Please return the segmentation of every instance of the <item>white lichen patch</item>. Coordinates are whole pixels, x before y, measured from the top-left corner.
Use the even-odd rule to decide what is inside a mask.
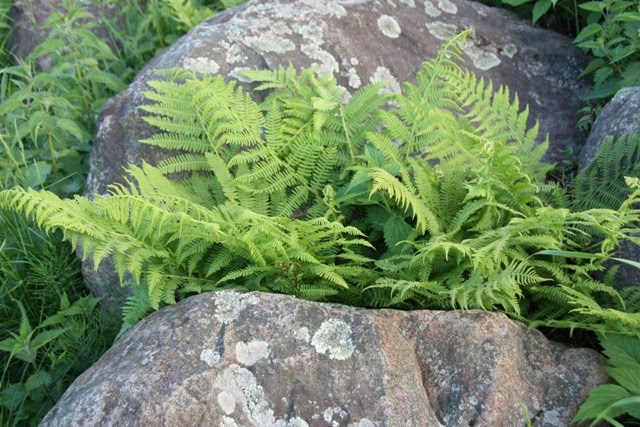
[[[400,0],[400,4],[401,3],[413,8],[414,6],[415,8],[415,1],[413,0]]]
[[[457,34],[458,31],[456,25],[446,23],[439,21],[434,22],[428,23],[426,25],[429,33],[437,39],[446,41],[450,39]]]
[[[294,337],[296,340],[300,340],[306,342],[307,344],[310,340],[310,336],[309,331],[307,327],[301,327],[301,328],[295,331],[294,333]]]
[[[236,347],[236,358],[238,362],[246,366],[252,366],[260,360],[268,357],[270,352],[268,342],[255,340],[248,343],[241,342],[237,342]]]
[[[513,44],[508,44],[503,47],[501,51],[502,55],[503,55],[509,58],[513,58],[513,57],[517,52],[518,51],[517,47]]]
[[[438,7],[443,11],[450,14],[456,14],[458,10],[456,5],[454,3],[449,0],[439,0],[438,3]]]
[[[314,63],[317,67],[316,71],[318,75],[321,75],[337,73],[339,69],[338,61],[329,53],[316,44],[309,43],[309,44],[301,44],[301,52],[308,56],[310,58],[319,62]]]
[[[286,425],[286,427],[309,427],[307,422],[302,419],[303,418],[297,417],[293,417],[295,418],[290,419]]]
[[[488,70],[500,64],[501,61],[496,54],[480,48],[474,45],[472,41],[467,41],[464,46],[463,50],[472,61],[475,67],[481,70]]]
[[[386,86],[380,91],[383,93],[401,93],[401,89],[400,85],[397,80],[386,67],[377,67],[377,68],[370,80],[371,83],[384,83]]]
[[[386,36],[392,38],[398,38],[401,33],[401,28],[396,19],[387,15],[383,15],[378,18],[377,23],[379,30]]]
[[[307,41],[317,45],[321,45],[324,41],[324,36],[322,27],[318,25],[312,25],[308,24],[302,25],[298,24],[294,24],[292,27],[294,32],[300,35]]]
[[[350,59],[350,64],[354,66],[359,65],[359,60],[357,58],[353,57],[351,58]]]
[[[425,9],[425,13],[429,16],[434,18],[440,16],[443,12],[437,8],[431,1],[427,0],[425,0],[424,5]]]
[[[248,57],[242,53],[241,46],[236,43],[230,43],[224,40],[220,42],[220,47],[224,49],[225,53],[225,59],[228,64],[243,63],[247,61]]]
[[[257,36],[246,37],[244,41],[248,46],[260,52],[271,52],[281,54],[295,50],[295,44],[290,39],[283,37],[275,32],[269,31]]]
[[[209,58],[203,57],[199,57],[195,58],[187,58],[183,60],[183,67],[187,70],[204,74],[209,74],[213,75],[217,74],[220,68],[218,64],[213,60]]]
[[[375,423],[370,420],[367,418],[362,418],[359,422],[355,423],[351,423],[347,426],[350,427],[376,427]]]
[[[236,400],[234,396],[230,393],[226,391],[223,391],[218,394],[217,399],[218,403],[225,414],[229,415],[233,413],[235,409],[236,404]]]
[[[241,82],[248,83],[250,83],[252,80],[242,74],[242,72],[247,71],[248,71],[252,68],[249,67],[235,67],[229,74],[229,76]]]
[[[242,311],[246,309],[250,305],[258,304],[260,300],[257,296],[232,292],[225,292],[216,294],[216,310],[214,314],[215,318],[222,323],[227,324],[237,319]]]
[[[259,426],[270,426],[275,423],[274,412],[269,406],[265,399],[263,388],[257,384],[255,376],[250,371],[235,364],[231,364],[218,375],[214,383],[215,387],[229,394],[235,399],[236,403],[241,402],[244,411],[253,423]]]
[[[220,427],[238,427],[235,421],[231,418],[224,416],[223,416],[222,420],[219,426]]]
[[[356,71],[353,67],[348,70],[348,76],[349,78],[348,83],[350,87],[356,89],[360,87],[362,83],[361,80]]]
[[[351,338],[352,332],[348,324],[341,320],[335,319],[330,319],[323,322],[318,330],[312,338],[311,343],[319,354],[328,354],[330,359],[345,360],[353,354],[355,347]]]
[[[201,352],[200,356],[200,360],[204,362],[210,367],[218,366],[221,357],[219,353],[218,352],[211,349],[205,349]]]

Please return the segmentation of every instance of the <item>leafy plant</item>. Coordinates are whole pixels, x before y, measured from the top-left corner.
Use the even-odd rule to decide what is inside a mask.
[[[594,87],[587,96],[586,100],[605,100],[613,96],[617,91],[623,87],[635,86],[640,84],[640,5],[637,1],[629,0],[598,0],[581,4],[580,8],[590,12],[587,21],[588,25],[581,30],[575,40],[576,44],[595,58],[589,64],[583,72],[582,76],[593,75]]]
[[[97,299],[87,295],[81,280],[78,260],[58,238],[49,239],[44,233],[30,226],[23,218],[3,209],[0,213],[0,295],[0,362],[2,369],[0,380],[0,424],[8,426],[15,425],[36,425],[62,394],[71,381],[93,362],[110,344],[117,326],[105,317],[99,309]]]
[[[640,176],[640,133],[631,135],[625,135],[619,138],[608,137],[602,144],[592,162],[580,172],[573,182],[573,207],[577,210],[596,208],[618,209],[621,204],[629,197],[633,190],[625,181],[625,177],[635,177]]]
[[[96,264],[112,254],[121,277],[127,272],[148,290],[149,305],[156,309],[190,293],[231,287],[293,294],[310,299],[339,301],[356,305],[500,310],[532,324],[628,332],[640,327],[637,300],[626,302],[614,288],[590,278],[622,238],[632,240],[640,192],[637,188],[617,210],[598,209],[576,212],[550,205],[563,199],[561,189],[542,183],[548,167],[540,162],[547,143],[537,144],[537,126],[527,128],[528,114],[504,87],[498,90],[457,66],[464,34],[447,43],[436,59],[422,65],[416,85],[404,84],[404,95],[381,95],[381,85],[368,85],[343,104],[343,92],[330,77],[316,77],[311,69],[298,74],[292,69],[246,72],[261,90],[271,90],[260,106],[232,82],[204,75],[200,80],[185,70],[168,70],[161,81],[150,82],[146,120],[163,131],[143,142],[184,152],[156,166],[131,167],[129,184],[112,186],[110,197],[60,199],[49,192],[15,189],[0,193],[0,203],[34,217],[45,230],[61,229],[74,246],[81,241],[85,257],[91,256]],[[604,259],[548,255],[540,250],[594,251]],[[175,183],[164,176],[179,173],[190,177]]]
[[[599,335],[600,342],[603,348],[603,352],[608,358],[609,366],[604,369],[617,384],[609,384],[601,385],[593,389],[588,398],[580,408],[573,422],[582,423],[591,419],[592,421],[589,425],[593,427],[604,421],[615,427],[623,427],[623,424],[614,419],[626,414],[640,421],[640,338],[613,334]]]

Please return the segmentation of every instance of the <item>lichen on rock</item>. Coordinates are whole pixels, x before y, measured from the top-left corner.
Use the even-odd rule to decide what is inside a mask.
[[[257,296],[249,294],[243,294],[232,292],[228,292],[226,293],[220,293],[216,295],[216,310],[214,316],[217,320],[224,324],[227,324],[237,319],[243,310],[250,305],[258,304],[260,300]]]
[[[398,38],[401,33],[401,29],[396,19],[388,15],[383,15],[378,18],[377,22],[379,30],[386,36],[392,38]]]
[[[352,332],[348,324],[341,320],[335,319],[330,319],[323,322],[318,330],[312,338],[311,343],[318,353],[324,354],[328,353],[329,358],[339,360],[346,360],[353,354],[355,347],[351,338]]]

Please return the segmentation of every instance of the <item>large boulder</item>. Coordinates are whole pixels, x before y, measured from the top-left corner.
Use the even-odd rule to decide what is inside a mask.
[[[587,60],[567,37],[535,27],[504,10],[491,8],[468,0],[259,0],[221,13],[196,27],[143,69],[128,89],[107,103],[100,117],[87,186],[87,194],[106,193],[108,184],[122,181],[124,167],[131,163],[138,164],[143,160],[154,164],[167,154],[156,148],[137,142],[151,135],[153,130],[141,120],[139,106],[145,102],[143,92],[148,89],[146,82],[157,77],[156,70],[174,67],[184,67],[195,71],[242,79],[239,73],[246,68],[273,68],[291,63],[300,68],[315,65],[320,73],[332,73],[345,88],[352,92],[370,82],[388,82],[388,90],[398,91],[402,81],[413,80],[423,61],[433,58],[444,40],[467,28],[473,28],[474,32],[464,49],[468,68],[499,85],[508,85],[512,92],[517,92],[521,103],[530,105],[531,117],[541,120],[541,135],[549,134],[552,144],[547,158],[554,161],[563,157],[567,150],[579,151],[583,138],[575,126],[575,113],[581,105],[581,97],[587,88],[577,77]],[[118,283],[112,268],[103,268],[96,274],[85,266],[86,279],[93,291],[107,297]]]
[[[610,136],[617,138],[622,136],[636,133],[640,133],[640,87],[622,88],[604,108],[596,120],[579,157],[579,168],[584,169],[592,162],[605,139]]]
[[[117,342],[94,366],[77,378],[40,426],[175,426],[344,427],[515,426],[525,425],[557,427],[568,426],[590,389],[608,379],[599,367],[602,358],[594,350],[570,348],[547,340],[542,334],[500,314],[478,311],[463,312],[371,310],[309,302],[282,295],[254,293],[242,294],[227,291],[197,295],[149,316]]]
[[[620,90],[611,101],[609,101],[596,120],[579,158],[579,166],[582,170],[591,164],[606,138],[612,136],[616,138],[626,135],[640,133],[640,87],[631,87]],[[616,287],[621,288],[640,285],[640,269],[626,264],[620,264],[615,280]],[[640,262],[640,246],[624,240],[616,253],[617,257]],[[609,263],[610,267],[614,263]]]

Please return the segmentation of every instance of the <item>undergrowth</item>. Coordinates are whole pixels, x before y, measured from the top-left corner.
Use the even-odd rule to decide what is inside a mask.
[[[46,189],[67,197],[82,191],[88,167],[88,159],[98,113],[105,101],[125,88],[139,70],[155,55],[199,22],[238,1],[159,0],[149,1],[128,0],[115,3],[104,1],[94,3],[65,0],[44,25],[34,22],[28,23],[48,35],[27,58],[14,58],[8,50],[8,42],[12,26],[8,14],[12,1],[1,0],[0,9],[0,189],[19,186]],[[3,366],[0,381],[0,425],[36,425],[75,378],[109,347],[119,327],[119,319],[109,319],[100,308],[98,299],[88,294],[81,280],[79,263],[59,234],[47,235],[25,219],[7,210],[0,210],[0,362]],[[33,16],[28,9],[35,3],[24,1],[20,6],[26,9],[26,17]]]
[[[312,69],[298,75],[293,68],[245,73],[269,96],[258,105],[241,89],[219,77],[197,76],[184,70],[167,70],[163,80],[151,81],[145,120],[163,131],[142,142],[184,152],[156,166],[131,167],[129,184],[112,186],[110,197],[60,199],[51,193],[17,189],[2,192],[1,204],[31,216],[46,230],[61,229],[73,246],[82,241],[83,257],[91,256],[96,264],[111,254],[122,278],[126,272],[145,287],[149,307],[156,309],[194,292],[230,287],[292,294],[308,299],[371,307],[471,309],[501,311],[528,324],[631,334],[640,329],[637,292],[619,291],[590,277],[601,269],[622,239],[638,244],[635,234],[640,196],[637,180],[629,179],[630,195],[613,209],[570,210],[568,195],[560,188],[542,182],[549,167],[541,162],[547,143],[537,143],[537,126],[527,128],[528,114],[504,87],[495,88],[457,65],[463,34],[446,45],[435,60],[424,63],[415,85],[405,83],[402,96],[380,94],[381,85],[368,85],[343,104],[343,92],[330,77],[316,78]],[[193,174],[183,182],[173,182],[164,176],[178,172]]]

